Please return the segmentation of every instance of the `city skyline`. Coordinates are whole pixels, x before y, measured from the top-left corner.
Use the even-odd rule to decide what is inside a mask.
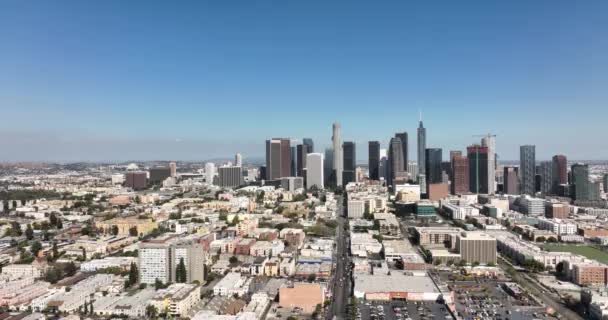
[[[5,119],[17,119],[3,122],[0,143],[0,161],[101,161],[166,159],[193,160],[228,157],[239,151],[246,157],[263,157],[263,141],[271,136],[311,137],[320,150],[332,144],[328,128],[334,120],[343,124],[342,138],[357,143],[357,159],[366,159],[368,140],[379,140],[385,149],[395,132],[408,132],[410,139],[409,155],[415,155],[413,147],[419,109],[427,129],[427,146],[451,150],[464,150],[478,133],[491,132],[497,135],[498,156],[503,160],[517,160],[519,145],[536,144],[537,158],[547,160],[555,154],[567,154],[571,159],[590,160],[608,159],[608,146],[598,131],[607,115],[608,94],[602,85],[608,82],[608,43],[604,36],[608,25],[603,16],[608,4],[599,0],[574,4],[543,1],[513,5],[479,2],[471,4],[406,4],[392,1],[379,6],[343,2],[329,3],[317,1],[287,4],[243,4],[239,6],[186,2],[178,6],[126,4],[116,1],[85,3],[61,1],[52,4],[12,2],[0,3],[0,70],[0,104]],[[585,118],[572,122],[573,112]],[[258,125],[262,114],[267,125]]]

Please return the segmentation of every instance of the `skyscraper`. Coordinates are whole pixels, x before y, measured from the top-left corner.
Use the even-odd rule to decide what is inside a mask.
[[[552,159],[552,176],[553,180],[552,185],[552,194],[558,194],[558,190],[560,185],[569,183],[568,182],[567,156],[563,155],[555,155]]]
[[[407,172],[408,154],[408,136],[407,132],[402,132],[404,133],[396,133],[395,136],[396,137],[400,139],[402,144],[403,162],[404,167],[403,167],[402,171]]]
[[[343,184],[345,185],[351,182],[356,182],[356,177],[355,173],[356,167],[356,147],[354,142],[346,141],[343,144]]]
[[[608,193],[608,173],[604,174],[603,178],[603,182],[604,192],[607,193]]]
[[[458,156],[462,156],[462,151],[458,150],[452,150],[449,152],[450,160],[451,161],[453,161],[454,157]]]
[[[483,146],[488,148],[488,166],[487,164],[488,172],[487,176],[488,180],[487,184],[488,186],[488,194],[495,194],[496,168],[496,148],[495,135],[488,134],[485,138],[484,136],[481,141]]]
[[[333,164],[334,166],[333,148],[326,148],[325,150],[324,163],[324,183],[325,187],[333,185],[333,184],[335,180],[334,175]]]
[[[488,172],[487,168],[488,164],[488,148],[476,144],[471,146],[467,147],[467,156],[469,164],[469,181],[470,191],[474,193],[479,193],[486,194],[488,191],[488,185],[489,179],[487,178]]]
[[[205,165],[205,181],[209,184],[213,184],[213,182],[215,174],[215,164],[211,162],[207,162]]]
[[[541,186],[540,190],[543,195],[548,195],[552,193],[553,187],[553,165],[552,161],[542,161],[540,164],[540,171],[539,173],[541,177]]]
[[[174,178],[178,177],[177,176],[176,169],[177,171],[176,162],[170,162],[169,166],[170,168],[170,176]]]
[[[236,153],[235,156],[235,166],[242,167],[242,155],[240,153]]]
[[[243,180],[242,169],[240,166],[223,166],[218,168],[218,186],[223,187],[232,188],[237,187],[243,184]]]
[[[442,163],[442,148],[427,148],[426,151],[425,158],[426,174],[426,178],[427,184],[431,184],[442,183],[442,171],[441,167]]]
[[[341,135],[341,125],[338,123],[334,123],[333,126],[332,145],[333,143],[333,168],[336,182],[336,186],[343,186],[342,180],[343,170],[343,155]]]
[[[275,180],[284,177],[289,177],[291,174],[291,155],[290,140],[286,138],[274,138],[270,140],[266,140],[266,180]]]
[[[512,195],[519,194],[519,186],[518,167],[506,166],[505,165],[504,169],[503,178],[503,193]]]
[[[380,176],[379,170],[380,168],[380,143],[377,141],[368,141],[368,156],[369,178],[372,180],[379,180]]]
[[[520,177],[520,192],[523,194],[534,195],[535,191],[535,145],[525,145],[520,147],[520,167],[519,171]]]
[[[402,143],[399,137],[395,137],[390,139],[388,154],[388,185],[394,185],[396,179],[405,178],[405,173],[403,170],[404,167],[403,160]]]
[[[380,153],[379,172],[379,176],[380,178],[384,178],[384,180],[388,182],[389,178],[389,169],[388,154],[387,149],[380,149]]]
[[[297,176],[298,159],[297,154],[297,149],[296,145],[294,145],[290,147],[290,151],[291,157],[290,155],[291,160],[290,165],[290,176],[293,177]]]
[[[307,149],[309,153],[315,152],[314,151],[314,144],[312,139],[310,138],[303,138],[303,145],[306,145],[308,147]]]
[[[589,174],[589,170],[588,165],[579,163],[572,165],[571,169],[573,181],[574,189],[574,200],[579,201],[585,201],[589,200],[590,190]]]
[[[468,159],[460,154],[454,154],[451,158],[452,171],[451,184],[452,194],[458,195],[459,194],[464,194],[470,192],[469,185],[469,168]]]
[[[425,168],[426,137],[426,130],[423,125],[422,119],[420,117],[419,126],[417,130],[417,138],[418,142],[417,146],[418,158],[418,166],[419,174],[421,174],[426,175]]]
[[[306,172],[306,187],[310,189],[312,186],[316,186],[319,190],[324,188],[324,163],[323,154],[319,153],[310,153],[306,155],[306,161],[307,165]]]
[[[300,177],[304,177],[305,175],[305,171],[307,164],[306,165],[307,154],[312,153],[312,146],[304,143],[302,144],[297,145],[297,170],[296,175]]]

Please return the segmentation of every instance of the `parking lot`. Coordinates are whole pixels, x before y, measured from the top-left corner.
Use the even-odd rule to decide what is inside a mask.
[[[403,301],[381,302],[367,302],[363,301],[358,304],[357,313],[354,319],[363,320],[430,320],[453,319],[446,306],[435,302],[415,302],[411,301],[407,302]]]

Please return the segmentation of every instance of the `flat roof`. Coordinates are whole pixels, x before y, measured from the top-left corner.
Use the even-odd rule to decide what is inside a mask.
[[[427,293],[438,293],[439,291],[429,276],[413,276],[400,273],[393,273],[390,275],[379,274],[375,275],[365,274],[355,274],[355,291],[368,293],[381,292],[404,292]]]

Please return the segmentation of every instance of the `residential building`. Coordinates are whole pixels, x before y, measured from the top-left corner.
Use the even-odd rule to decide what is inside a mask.
[[[520,193],[522,194],[535,195],[535,178],[536,172],[535,145],[524,145],[520,147],[520,165],[519,169],[520,181]]]
[[[343,155],[341,133],[341,125],[338,123],[334,123],[332,127],[333,131],[332,139],[333,149],[333,169],[335,177],[335,182],[336,186],[343,186]]]
[[[306,157],[306,161],[307,165],[306,170],[306,184],[307,190],[314,186],[319,189],[324,189],[324,172],[323,163],[324,161],[322,153],[309,153]]]
[[[226,188],[234,188],[243,185],[243,181],[242,166],[223,166],[218,169],[218,186]]]

